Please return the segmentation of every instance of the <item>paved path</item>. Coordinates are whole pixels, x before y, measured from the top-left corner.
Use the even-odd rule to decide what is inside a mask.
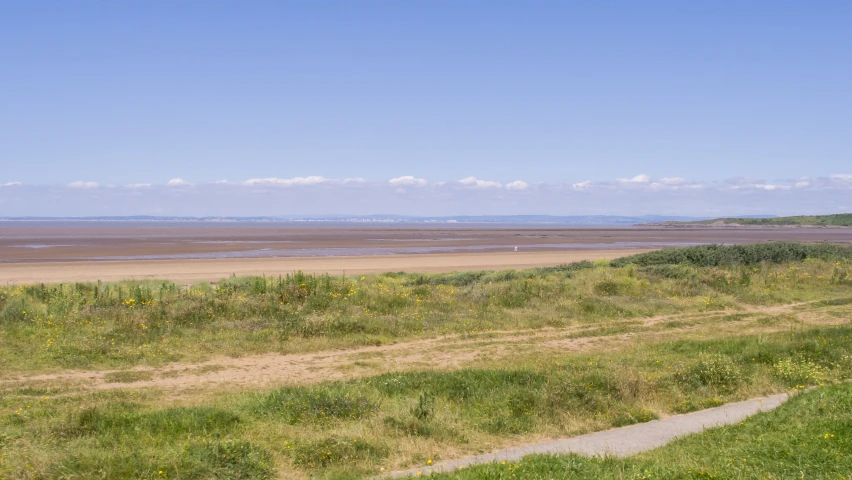
[[[760,412],[773,409],[780,405],[788,398],[788,394],[779,394],[768,397],[759,398],[653,421],[570,438],[535,444],[464,458],[437,463],[432,466],[390,473],[390,478],[399,478],[434,472],[445,472],[455,470],[461,467],[492,462],[515,461],[532,454],[557,454],[574,453],[592,456],[601,455],[628,456],[664,445],[677,438],[688,434],[700,432],[707,428],[735,424],[750,416]]]

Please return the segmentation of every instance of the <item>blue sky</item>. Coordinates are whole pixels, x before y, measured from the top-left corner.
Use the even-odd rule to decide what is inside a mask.
[[[0,215],[185,214],[237,215],[343,213],[471,214],[476,213],[670,213],[674,214],[813,213],[852,208],[852,1],[655,2],[343,1],[264,2],[154,1],[90,2],[0,2]],[[180,205],[164,200],[179,191]]]

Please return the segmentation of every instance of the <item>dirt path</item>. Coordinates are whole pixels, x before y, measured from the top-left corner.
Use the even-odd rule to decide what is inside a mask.
[[[754,414],[776,408],[789,398],[786,393],[729,404],[723,406],[653,421],[580,436],[514,448],[460,459],[452,460],[421,468],[394,472],[388,476],[392,478],[400,478],[428,474],[434,472],[446,472],[473,465],[495,462],[503,462],[517,461],[525,456],[533,454],[562,454],[573,453],[591,456],[608,455],[624,457],[662,446],[679,437],[690,434],[702,432],[706,428],[735,424]]]
[[[528,355],[532,347],[542,353],[553,351],[560,353],[622,348],[628,343],[700,330],[702,322],[712,322],[733,314],[783,314],[814,302],[801,302],[785,305],[695,313],[661,315],[643,319],[627,319],[603,324],[515,331],[496,331],[473,335],[452,335],[395,344],[301,354],[283,354],[273,353],[236,358],[222,357],[194,364],[177,363],[158,368],[141,366],[121,371],[109,370],[23,376],[0,379],[0,388],[35,382],[61,383],[80,388],[110,389],[123,388],[167,388],[177,390],[204,387],[256,388],[272,385],[313,383],[323,381],[357,378],[388,372],[421,369],[439,370],[471,366],[482,358],[491,362],[514,355]],[[659,331],[658,325],[673,320],[682,320],[692,325]],[[138,381],[123,381],[118,373],[135,372]],[[601,329],[625,327],[628,331],[601,335]],[[820,316],[809,316],[808,323],[816,324],[821,322]],[[760,330],[769,331],[774,327],[761,325]],[[745,325],[737,324],[740,333]],[[774,328],[786,329],[785,325]]]
[[[302,354],[280,354],[274,353],[235,358],[223,357],[195,364],[172,364],[162,368],[136,367],[128,370],[91,371],[25,376],[0,381],[0,386],[11,383],[52,381],[76,383],[80,386],[100,389],[158,387],[174,387],[185,388],[203,385],[258,386],[287,383],[300,384],[359,377],[389,371],[408,370],[419,367],[430,368],[455,368],[473,361],[480,355],[500,355],[508,344],[519,343],[556,341],[561,348],[576,351],[585,350],[604,337],[564,339],[556,338],[584,330],[576,328],[497,333],[471,338],[452,336],[381,346]],[[109,382],[109,375],[119,372],[150,372],[154,378],[131,383]]]

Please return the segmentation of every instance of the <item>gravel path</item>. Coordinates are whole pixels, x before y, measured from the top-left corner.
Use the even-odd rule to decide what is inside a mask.
[[[530,445],[464,458],[437,463],[431,466],[390,473],[389,478],[400,478],[435,472],[446,472],[473,465],[492,462],[515,461],[532,454],[555,454],[574,453],[592,456],[601,455],[628,456],[664,445],[677,438],[689,434],[700,432],[707,428],[735,424],[757,413],[773,409],[780,405],[789,397],[786,393],[762,398],[758,398],[658,420],[565,439]]]

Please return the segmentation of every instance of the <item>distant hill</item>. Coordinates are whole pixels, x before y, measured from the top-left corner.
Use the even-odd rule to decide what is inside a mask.
[[[827,227],[829,226],[840,227],[848,227],[852,226],[852,213],[846,213],[842,214],[801,216],[776,217],[764,218],[720,218],[708,220],[690,221],[667,221],[658,224],[665,226],[685,226],[696,225],[719,226],[802,226]]]

